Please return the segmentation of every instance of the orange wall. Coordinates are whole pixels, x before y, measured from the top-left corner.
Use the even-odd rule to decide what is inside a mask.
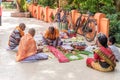
[[[52,9],[49,7],[48,6],[44,8],[44,7],[32,5],[29,5],[28,8],[29,12],[31,12],[31,15],[35,18],[40,19],[38,20],[43,20],[46,22],[52,22],[52,20],[51,16],[54,15],[54,17],[56,13],[58,8],[56,9]],[[97,13],[94,15],[94,19],[96,19],[98,27],[98,32],[102,32],[103,33],[107,36],[109,35],[109,20],[106,18],[104,17],[106,17],[105,14],[101,13]],[[70,11],[72,12],[72,21],[74,25],[77,19],[80,15],[81,14],[77,12],[79,11],[75,10]],[[41,14],[45,14],[44,15],[44,19],[42,19],[43,17]],[[82,19],[86,19],[86,17],[82,17]],[[81,32],[79,29],[78,32],[79,33],[81,34]],[[63,11],[61,14],[62,17],[63,13]]]

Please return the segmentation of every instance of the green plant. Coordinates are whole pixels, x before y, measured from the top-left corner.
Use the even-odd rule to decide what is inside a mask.
[[[117,13],[113,14],[107,14],[107,18],[111,19],[110,20],[110,26],[109,35],[111,36],[115,36],[117,43],[120,43],[120,18],[119,20],[120,13]]]
[[[54,20],[55,16],[53,14],[51,18],[53,19],[51,20]]]
[[[38,0],[38,4],[44,6],[45,7],[46,6],[50,6],[52,8],[56,7],[55,6],[54,2],[55,4],[55,0]]]
[[[10,2],[2,2],[2,6],[6,9],[12,9],[13,8],[13,4]]]
[[[26,1],[27,0],[20,0],[20,4],[21,12],[23,12],[27,11],[27,5],[25,4],[27,4]]]

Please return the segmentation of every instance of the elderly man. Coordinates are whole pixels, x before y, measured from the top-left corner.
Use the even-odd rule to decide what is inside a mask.
[[[62,42],[60,38],[59,37],[59,30],[58,29],[53,27],[52,25],[51,27],[49,27],[47,31],[45,33],[43,37],[43,43],[44,41],[46,45],[48,45],[56,47],[62,45]]]
[[[23,23],[20,23],[19,26],[16,27],[11,34],[9,38],[8,46],[9,46],[7,50],[16,50],[14,51],[18,50],[18,47],[21,37],[24,36],[24,31],[26,27],[27,26]]]
[[[48,59],[48,56],[46,54],[40,53],[42,51],[39,49],[37,49],[36,43],[33,37],[34,37],[35,33],[35,29],[31,28],[30,30],[29,28],[28,34],[24,35],[21,39],[20,43],[18,47],[18,50],[16,58],[17,61],[30,61],[43,60]]]

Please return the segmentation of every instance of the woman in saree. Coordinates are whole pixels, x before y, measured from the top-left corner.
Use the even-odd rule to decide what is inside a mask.
[[[88,58],[86,61],[87,66],[97,70],[99,71],[106,72],[113,71],[115,69],[116,65],[116,59],[111,49],[108,47],[107,42],[107,38],[104,34],[100,33],[99,33],[97,37],[97,41],[98,49],[97,48],[94,52],[94,58]]]

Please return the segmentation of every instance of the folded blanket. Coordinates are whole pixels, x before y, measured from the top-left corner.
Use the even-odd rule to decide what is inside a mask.
[[[62,54],[63,53],[59,51],[59,50],[52,46],[48,46],[49,49],[53,54],[57,59],[58,57],[59,62],[64,63],[65,62],[69,62],[69,59],[65,56]]]

